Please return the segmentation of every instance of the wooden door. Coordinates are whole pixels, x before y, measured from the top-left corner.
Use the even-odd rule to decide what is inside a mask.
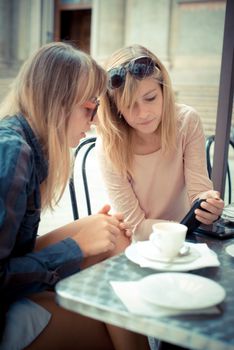
[[[87,3],[87,0],[83,5],[80,1],[79,4],[74,3],[74,1],[69,4],[69,2],[64,3],[60,0],[55,0],[55,34],[54,41],[67,41],[71,42],[80,49],[90,54],[90,47],[91,25],[91,20],[92,8],[91,3]]]

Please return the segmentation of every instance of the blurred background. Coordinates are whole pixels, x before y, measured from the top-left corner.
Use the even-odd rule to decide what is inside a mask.
[[[141,44],[149,48],[162,60],[169,70],[178,101],[192,105],[200,112],[206,135],[214,134],[220,72],[226,1],[220,0],[89,0],[0,0],[0,100],[4,95],[11,80],[15,75],[19,67],[29,54],[45,43],[56,40],[69,40],[73,42],[80,48],[91,54],[101,64],[107,56],[120,47],[135,43]]]
[[[177,101],[191,105],[199,111],[202,120],[206,137],[215,133],[223,38],[226,0],[72,0],[0,0],[0,102],[6,93],[11,82],[24,60],[35,50],[45,43],[59,40],[70,40],[79,48],[89,53],[100,63],[116,49],[131,44],[136,43],[146,46],[160,58],[169,70],[176,95]],[[232,118],[232,133],[234,124],[234,112]],[[228,156],[233,159],[233,155]]]

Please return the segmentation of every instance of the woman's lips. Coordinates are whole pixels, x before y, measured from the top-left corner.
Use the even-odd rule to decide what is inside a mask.
[[[156,119],[152,119],[152,120],[141,122],[143,123],[138,123],[138,125],[142,125],[143,126],[148,125],[154,121]]]

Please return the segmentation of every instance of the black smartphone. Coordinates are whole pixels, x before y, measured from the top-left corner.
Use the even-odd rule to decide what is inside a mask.
[[[205,225],[200,222],[195,218],[195,214],[194,212],[196,208],[200,208],[201,202],[206,200],[204,199],[197,199],[189,211],[184,218],[180,222],[188,227],[187,235],[193,237],[196,235],[203,235],[208,236],[219,239],[223,239],[234,238],[234,222],[231,222],[227,220],[221,218],[217,221],[214,223],[210,225]],[[206,210],[204,209],[202,208],[202,210]]]
[[[200,208],[201,208],[201,203],[206,200],[204,199],[197,199],[193,204],[193,205],[189,211],[186,215],[181,221],[180,223],[186,225],[188,228],[187,234],[190,234],[194,232],[201,224],[202,223],[195,218],[195,212],[194,214],[195,209]],[[201,209],[204,210],[206,209]]]
[[[194,234],[209,236],[215,238],[222,239],[226,239],[233,238],[234,236],[234,223],[220,218],[219,220],[214,223],[210,225],[206,225],[202,224],[196,229],[195,230]]]

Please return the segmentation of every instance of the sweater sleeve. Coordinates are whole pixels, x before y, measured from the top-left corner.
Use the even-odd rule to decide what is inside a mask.
[[[198,114],[194,109],[190,107],[184,117],[183,121],[186,125],[184,127],[183,149],[185,181],[188,195],[191,203],[200,196],[202,192],[213,189],[213,185],[211,181],[208,176],[206,161],[205,146],[205,138],[202,125],[200,118]]]
[[[162,221],[157,219],[146,218],[146,215],[144,211],[140,206],[138,199],[134,191],[131,183],[131,179],[126,176],[125,177],[118,173],[107,160],[104,153],[101,140],[98,137],[96,144],[96,153],[98,161],[101,174],[103,178],[107,193],[112,207],[115,211],[123,213],[126,221],[131,225],[134,234],[134,238],[138,240],[147,240],[149,236],[152,231],[152,225],[157,222]]]
[[[6,298],[10,300],[48,289],[52,289],[58,281],[80,270],[80,263],[83,258],[82,252],[74,240],[69,238],[51,245],[41,251],[28,253],[23,256],[9,258],[2,262],[1,263],[1,269],[0,273],[1,283],[1,292]]]

